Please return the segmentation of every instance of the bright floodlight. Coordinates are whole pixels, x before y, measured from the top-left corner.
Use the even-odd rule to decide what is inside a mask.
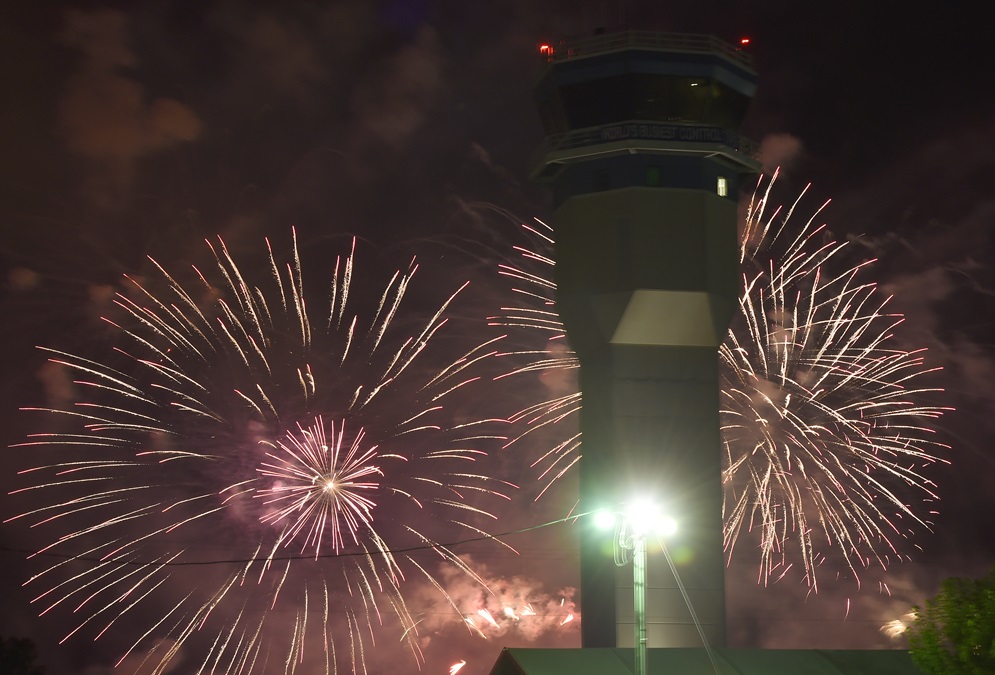
[[[637,536],[644,536],[651,533],[663,535],[669,535],[676,531],[676,524],[674,520],[664,515],[658,505],[646,499],[639,499],[629,503],[626,509],[625,516],[633,534]]]

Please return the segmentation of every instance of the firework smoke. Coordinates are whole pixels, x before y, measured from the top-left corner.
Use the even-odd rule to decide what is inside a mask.
[[[880,631],[893,640],[903,638],[908,629],[909,625],[915,622],[917,618],[916,612],[911,611],[902,615],[900,618],[891,620],[880,627]]]
[[[519,575],[504,576],[492,574],[486,565],[475,564],[472,569],[486,581],[486,589],[477,584],[467,583],[456,568],[440,573],[448,581],[445,585],[450,596],[459,608],[467,625],[477,634],[487,639],[500,638],[506,642],[510,638],[534,643],[548,633],[561,632],[561,627],[572,622],[580,614],[574,600],[575,588],[564,588],[555,593],[546,592],[535,580]]]

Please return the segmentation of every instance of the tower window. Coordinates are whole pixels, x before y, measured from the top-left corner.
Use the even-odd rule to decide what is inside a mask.
[[[723,197],[728,196],[728,186],[726,177],[719,176],[717,177],[716,190],[718,196]]]

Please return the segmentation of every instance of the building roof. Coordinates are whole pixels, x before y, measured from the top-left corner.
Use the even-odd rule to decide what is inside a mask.
[[[808,675],[922,675],[922,671],[914,665],[907,651],[893,650],[803,650],[713,649],[712,653],[715,663],[713,667],[705,648],[658,648],[647,650],[647,675],[679,673],[689,675],[771,675],[804,673]],[[527,649],[507,648],[502,651],[489,675],[631,675],[634,671],[634,655],[632,649],[608,648],[566,649]]]

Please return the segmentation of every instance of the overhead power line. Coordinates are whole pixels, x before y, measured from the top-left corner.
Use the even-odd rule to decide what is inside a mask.
[[[378,549],[374,551],[360,551],[338,552],[313,555],[298,554],[274,556],[183,561],[149,562],[104,558],[86,555],[74,555],[46,551],[42,552],[13,547],[0,546],[0,550],[8,552],[25,553],[32,557],[52,557],[75,561],[101,563],[113,562],[121,565],[144,566],[167,566],[172,567],[235,564],[267,563],[298,560],[316,560],[340,558],[366,557],[385,554],[395,555],[429,550],[452,549],[463,545],[482,541],[495,540],[545,528],[562,523],[575,520],[589,514],[583,513],[569,516],[537,525],[495,534],[483,535],[447,543],[427,543],[422,545],[393,549]]]

